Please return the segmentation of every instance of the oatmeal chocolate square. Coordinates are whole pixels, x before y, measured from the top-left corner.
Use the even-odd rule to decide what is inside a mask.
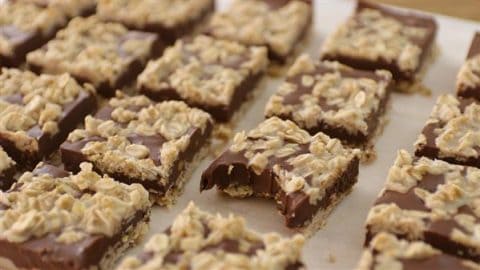
[[[206,28],[206,33],[217,38],[236,41],[247,45],[266,46],[268,49],[269,58],[276,62],[285,63],[289,57],[293,54],[297,46],[307,34],[312,22],[313,8],[313,1],[291,0],[235,0],[227,11],[215,13]]]
[[[15,181],[14,178],[13,178],[16,172],[16,167],[17,165],[15,161],[11,159],[9,155],[4,151],[2,147],[0,147],[0,190],[8,190]]]
[[[480,265],[471,261],[461,259],[457,257],[446,254],[430,245],[420,241],[408,241],[400,239],[391,234],[385,233],[381,233],[375,237],[367,248],[363,253],[356,270],[373,270],[392,269],[415,270],[431,269],[440,270],[471,270],[480,269]]]
[[[433,17],[407,12],[403,12],[379,5],[360,0],[355,13],[329,37],[322,47],[322,59],[336,61],[359,69],[372,70],[383,69],[388,70],[393,74],[393,78],[400,82],[404,81],[413,83],[432,49],[437,30],[437,26]]]
[[[352,69],[335,62],[323,62],[313,61],[308,55],[301,55],[288,71],[286,80],[271,98],[267,104],[265,112],[266,117],[277,116],[283,119],[289,119],[313,135],[320,131],[332,137],[338,138],[348,145],[361,146],[366,146],[371,138],[376,134],[377,127],[386,110],[392,86],[391,74],[387,71],[381,71],[371,72]]]
[[[443,95],[438,98],[436,103],[424,129],[415,143],[416,150],[415,154],[418,156],[425,156],[434,159],[441,159],[451,163],[471,166],[480,167],[480,103],[473,99],[469,99],[457,98],[452,95]]]
[[[179,101],[153,102],[144,96],[129,97],[117,92],[117,97],[110,100],[94,117],[88,116],[85,120],[85,128],[74,130],[61,146],[61,154],[62,162],[68,170],[76,171],[81,163],[85,161],[92,163],[96,171],[107,174],[122,182],[142,184],[159,204],[164,205],[172,204],[188,178],[189,166],[196,158],[200,158],[200,150],[207,145],[213,124],[211,116],[201,110],[190,108],[184,103]]]
[[[128,28],[142,31],[158,33],[161,39],[167,44],[171,44],[180,37],[191,33],[201,24],[205,21],[210,14],[214,11],[215,0],[161,0],[157,1],[145,0],[99,0],[98,7],[98,16],[103,20],[121,23],[127,26]]]
[[[457,95],[460,96],[469,98],[470,97],[475,99],[480,100],[480,32],[477,32],[474,37],[466,61],[462,67],[457,77]]]
[[[172,226],[163,233],[156,233],[146,244],[143,252],[136,257],[127,257],[116,270],[167,269],[277,269],[294,270],[305,269],[301,259],[302,250],[305,240],[303,236],[297,234],[291,238],[284,238],[275,233],[260,234],[248,229],[243,218],[232,215],[225,217],[204,212],[198,208],[191,202],[188,207],[179,214],[173,222]]]
[[[414,158],[404,150],[400,150],[394,165],[390,170],[385,187],[376,201],[367,218],[367,244],[373,236],[381,232],[388,232],[409,240],[422,240],[443,252],[475,261],[480,261],[480,243],[478,236],[478,228],[480,224],[480,217],[479,208],[480,196],[478,191],[480,187],[480,170],[476,168],[450,164],[440,160],[432,160],[426,157]]]
[[[61,270],[67,269],[76,270],[96,269],[103,270],[112,269],[117,258],[128,248],[134,245],[147,230],[151,204],[146,190],[139,184],[125,185],[105,176],[101,176],[94,172],[91,164],[83,163],[79,174],[71,174],[56,167],[41,163],[34,171],[23,174],[10,190],[0,193],[1,202],[0,225],[0,268],[5,269],[38,269]]]
[[[37,75],[32,72],[3,68],[0,73],[0,145],[18,164],[31,169],[42,159],[54,152],[76,126],[82,122],[85,116],[96,109],[95,91],[91,85],[79,85],[69,74],[57,75]]]
[[[248,47],[232,41],[220,40],[201,35],[191,39],[178,40],[175,45],[167,49],[161,58],[149,62],[145,71],[139,76],[138,85],[139,91],[155,100],[181,100],[194,107],[198,107],[208,112],[218,121],[227,122],[247,98],[248,94],[254,91],[256,84],[262,76],[268,64],[267,52],[264,47]]]
[[[95,0],[18,0],[5,0],[0,2],[0,66],[18,66],[23,62],[27,53],[40,47],[55,35],[56,31],[65,26],[70,18],[80,15],[86,15],[92,13],[95,8]]]
[[[122,24],[101,22],[96,16],[85,18],[76,18],[71,21],[66,28],[58,32],[55,38],[39,49],[27,55],[27,62],[30,68],[38,73],[69,73],[80,81],[93,84],[99,93],[105,96],[113,96],[116,90],[127,86],[135,80],[137,74],[141,72],[148,59],[161,53],[162,47],[156,34],[127,30]]]
[[[312,230],[321,226],[329,212],[353,186],[357,182],[359,159],[359,151],[343,147],[339,140],[330,138],[321,132],[312,137],[307,131],[301,129],[289,120],[285,121],[273,116],[259,125],[254,129],[248,132],[241,132],[236,135],[231,146],[210,165],[202,175],[201,190],[211,189],[216,185],[218,189],[231,196],[238,197],[258,196],[275,199],[288,227],[295,228],[305,228],[308,224]]]

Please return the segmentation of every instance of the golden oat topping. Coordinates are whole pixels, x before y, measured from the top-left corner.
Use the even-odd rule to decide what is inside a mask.
[[[186,23],[200,17],[207,10],[213,5],[214,0],[126,0],[99,0],[98,9],[99,16],[104,19],[125,23],[140,28],[150,25],[160,25],[167,28],[172,28]]]
[[[1,146],[0,148],[0,175],[7,170],[8,170],[15,166],[16,164],[4,150]]]
[[[67,72],[71,74],[88,80],[97,86],[102,83],[107,83],[111,86],[114,86],[119,77],[128,71],[129,66],[132,62],[137,61],[146,62],[151,53],[152,47],[156,39],[156,35],[142,32],[128,31],[125,27],[120,24],[114,23],[104,23],[94,16],[86,18],[76,18],[71,21],[68,26],[57,34],[56,38],[40,49],[30,53],[27,56],[27,61],[31,64],[39,66],[47,72],[56,73]]]
[[[460,104],[468,102],[466,100],[458,99],[452,95],[442,95],[437,100],[437,102],[431,114],[427,124],[435,127],[432,134],[428,134],[422,133],[416,143],[417,149],[427,145],[427,136],[432,136],[435,143],[435,147],[439,147],[439,157],[457,157],[461,159],[472,157],[479,157],[478,147],[480,146],[480,104],[470,101],[465,105]]]
[[[354,134],[361,133],[368,134],[368,117],[379,109],[381,100],[386,97],[391,80],[391,74],[387,71],[380,71],[359,77],[355,70],[334,62],[317,62],[307,55],[302,55],[296,61],[288,72],[287,79],[279,88],[276,94],[271,97],[266,107],[266,116],[286,116],[290,118],[301,127],[309,129],[319,126],[322,122],[335,127],[339,126]]]
[[[414,262],[420,264],[430,262],[431,264],[436,265],[442,269],[451,269],[448,267],[457,267],[454,269],[471,270],[476,270],[480,269],[480,265],[470,261],[464,260],[445,254],[426,243],[419,241],[413,241],[411,242],[399,239],[395,236],[387,233],[382,233],[373,238],[369,246],[364,252],[356,269],[359,270],[380,270],[387,269],[394,270],[408,268],[409,262]]]
[[[36,175],[30,172],[25,173],[9,191],[0,193],[0,203],[2,207],[0,211],[0,238],[9,242],[19,243],[52,235],[57,242],[66,244],[78,242],[90,235],[102,235],[111,237],[120,231],[123,224],[139,212],[148,214],[150,206],[147,192],[141,185],[135,184],[130,185],[122,184],[108,177],[99,175],[92,170],[92,164],[82,162],[81,171],[77,174],[59,178],[46,174]],[[46,166],[40,163],[39,167]]]
[[[82,94],[93,94],[94,90],[91,86],[87,85],[81,86],[68,74],[58,75],[37,75],[31,72],[2,68],[0,75],[0,132],[5,136],[14,138],[15,143],[22,149],[26,149],[31,144],[23,145],[22,141],[35,140],[28,135],[28,131],[36,126],[44,133],[55,134],[59,131],[58,122],[63,115],[64,107],[75,101]]]
[[[274,172],[278,177],[277,181],[282,189],[287,193],[302,191],[309,196],[311,204],[315,205],[323,196],[325,187],[331,186],[331,182],[336,180],[339,176],[354,159],[358,158],[359,150],[354,150],[344,147],[339,140],[331,138],[320,132],[313,137],[290,121],[283,121],[276,117],[272,117],[247,133],[243,132],[236,134],[229,151],[236,153],[241,152],[249,161],[249,165],[258,176],[272,163]]]
[[[110,100],[107,106],[111,107],[112,111],[108,119],[102,119],[89,116],[85,119],[85,128],[74,130],[68,137],[68,142],[77,142],[83,140],[88,142],[82,149],[82,153],[86,155],[87,159],[104,172],[109,173],[123,173],[133,178],[153,181],[159,179],[162,183],[166,184],[174,164],[178,160],[179,156],[190,145],[193,131],[198,130],[204,135],[207,127],[211,126],[213,121],[208,114],[200,110],[188,107],[185,103],[178,101],[169,101],[156,103],[143,96],[127,97],[117,91],[117,97]],[[141,143],[147,140],[151,143]]]
[[[288,55],[299,41],[301,34],[310,23],[312,11],[311,5],[301,1],[290,1],[285,5],[277,9],[271,9],[268,3],[264,1],[254,0],[235,0],[228,11],[214,14],[207,29],[209,33],[216,37],[239,41],[239,42],[250,45],[262,45],[266,46],[277,55],[282,56]]]
[[[367,226],[371,232],[376,233],[386,231],[405,236],[410,239],[422,239],[424,231],[429,230],[429,225],[439,220],[454,220],[449,237],[458,242],[466,242],[480,250],[480,235],[477,231],[480,227],[480,180],[480,170],[476,168],[455,165],[439,160],[433,160],[423,157],[416,160],[405,150],[400,150],[394,165],[390,169],[386,185],[379,198],[379,203],[372,208],[367,218]],[[399,195],[390,200],[392,192]]]
[[[177,217],[167,232],[155,234],[146,244],[144,250],[145,256],[126,258],[116,270],[145,270],[168,269],[192,269],[196,270],[219,269],[257,269],[261,270],[274,269],[289,269],[289,266],[301,266],[301,251],[305,241],[303,236],[297,235],[291,238],[283,238],[274,233],[270,233],[261,235],[248,229],[243,218],[232,215],[225,217],[201,211],[192,203]],[[174,253],[175,259],[171,258]]]
[[[363,59],[372,61],[383,60],[397,65],[401,71],[412,72],[417,70],[420,64],[422,49],[415,41],[425,39],[428,32],[426,28],[409,26],[394,18],[383,14],[378,10],[366,8],[360,11],[350,18],[333,33],[326,41],[322,49],[322,55],[327,56],[344,56],[359,59]]]
[[[181,98],[190,102],[211,105],[229,105],[236,90],[248,77],[264,72],[268,64],[267,51],[262,47],[247,47],[235,42],[214,39],[207,36],[200,35],[191,40],[178,40],[174,46],[167,49],[161,58],[150,62],[145,70],[139,77],[138,82],[140,87],[147,88],[153,91],[158,91],[174,89]]]
[[[457,77],[457,88],[459,93],[469,88],[475,88],[480,87],[480,54],[467,60],[462,67]]]

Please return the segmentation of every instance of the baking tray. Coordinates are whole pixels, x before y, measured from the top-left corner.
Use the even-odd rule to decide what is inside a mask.
[[[383,185],[389,168],[393,163],[397,150],[402,148],[412,151],[413,145],[428,116],[437,96],[443,93],[454,93],[456,74],[463,62],[475,30],[480,31],[480,23],[471,22],[434,14],[439,25],[437,43],[441,53],[428,70],[423,83],[433,91],[431,96],[397,94],[392,95],[392,105],[388,115],[389,122],[376,142],[377,158],[373,163],[361,166],[359,180],[350,195],[337,206],[328,219],[326,226],[307,241],[304,250],[304,260],[308,269],[348,270],[355,267],[361,253],[364,239],[364,221],[369,209]],[[232,213],[243,216],[247,221],[249,227],[260,232],[277,232],[288,237],[295,233],[284,226],[283,217],[277,212],[275,202],[267,200],[254,198],[242,199],[234,199],[224,196],[213,190],[199,193],[200,175],[214,158],[210,156],[203,160],[195,170],[185,189],[175,205],[169,209],[155,207],[152,212],[150,230],[144,241],[156,232],[162,232],[170,225],[177,214],[185,208],[190,201],[194,201],[201,209],[226,215]],[[330,33],[351,14],[355,6],[355,1],[341,0],[314,0],[315,10],[314,26],[304,52],[316,57],[325,38]],[[249,130],[263,120],[264,106],[283,78],[269,78],[262,83],[257,95],[236,123],[236,130]],[[217,1],[219,9],[223,9],[229,4],[229,0]],[[137,254],[144,243],[132,250],[128,254]]]

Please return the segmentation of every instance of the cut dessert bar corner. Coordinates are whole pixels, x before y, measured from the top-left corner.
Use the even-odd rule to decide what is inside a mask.
[[[54,166],[40,163],[34,171],[24,173],[11,189],[0,193],[1,202],[0,229],[0,269],[39,269],[60,270],[64,269],[79,270],[105,270],[112,269],[117,259],[130,247],[137,244],[148,228],[151,204],[146,190],[139,184],[125,185],[105,176],[101,176],[94,172],[91,164],[83,163],[79,174],[72,174]]]
[[[400,150],[396,160],[389,172],[385,186],[368,215],[366,223],[367,232],[366,245],[370,242],[375,235],[384,232],[392,233],[400,238],[414,241],[421,240],[445,253],[479,262],[480,258],[480,242],[477,236],[477,229],[480,225],[480,215],[478,211],[480,199],[478,191],[480,187],[480,169],[450,164],[441,160],[432,160],[425,157],[417,158],[404,150]]]
[[[99,0],[98,7],[98,15],[102,20],[115,22],[123,24],[129,28],[141,31],[157,33],[162,41],[166,44],[173,44],[177,38],[194,33],[200,25],[205,22],[213,12],[215,8],[215,0],[164,0],[160,1],[140,0],[131,0],[127,1],[121,0]]]
[[[333,33],[328,37],[321,50],[321,58],[324,60],[337,61],[355,68],[369,70],[385,69],[390,71],[397,83],[397,90],[404,91],[409,91],[409,87],[419,80],[426,65],[434,53],[434,43],[438,25],[433,17],[412,12],[408,12],[360,0],[357,5],[355,13]],[[407,89],[401,89],[404,85]]]
[[[463,165],[474,166],[480,168],[480,131],[477,129],[480,124],[480,103],[472,98],[465,98],[457,97],[447,94],[439,97],[425,126],[415,143],[416,153],[417,156],[425,156],[434,159],[441,159],[451,163]]]
[[[457,95],[463,97],[470,98],[474,98],[480,101],[480,32],[476,32],[472,41],[470,49],[468,53],[466,61],[461,68],[458,74],[457,79]]]
[[[127,183],[139,183],[147,189],[158,204],[165,205],[172,205],[188,178],[193,166],[203,155],[203,150],[207,150],[213,125],[213,121],[210,115],[198,109],[188,107],[185,103],[178,101],[154,102],[144,96],[128,96],[118,91],[117,96],[109,100],[105,106],[94,116],[88,116],[85,120],[85,128],[74,130],[60,147],[62,162],[68,170],[76,171],[81,162],[91,162],[96,170],[109,175],[119,181]]]
[[[359,150],[344,147],[339,140],[330,138],[321,132],[313,136],[290,121],[273,117],[259,124],[256,128],[248,132],[241,132],[236,135],[231,146],[210,165],[203,173],[201,183],[201,190],[212,189],[215,185],[220,190],[234,197],[258,196],[275,199],[288,227],[302,229],[308,236],[324,224],[326,217],[333,208],[352,188],[357,181],[359,161]]]
[[[65,29],[60,30],[55,38],[40,48],[27,54],[27,63],[29,68],[38,73],[69,73],[79,81],[91,83],[97,89],[98,93],[109,97],[114,95],[116,90],[127,88],[134,82],[137,75],[142,71],[148,60],[161,54],[163,46],[156,34],[129,30],[121,24],[102,22],[96,15],[86,18],[78,17],[72,20]]]
[[[124,259],[116,269],[121,270],[190,269],[204,270],[215,269],[244,269],[248,270],[261,269],[296,270],[305,269],[302,260],[302,249],[305,241],[304,237],[298,234],[290,238],[284,238],[275,233],[259,234],[247,228],[243,218],[233,215],[226,217],[211,214],[200,210],[191,202],[188,207],[177,216],[170,227],[163,233],[154,234],[144,247],[144,251],[137,256]]]
[[[205,33],[217,38],[237,41],[246,45],[267,46],[270,60],[283,64],[293,55],[296,48],[307,35],[312,23],[313,11],[313,2],[302,0],[235,0],[226,11],[215,13],[206,28]]]
[[[381,233],[375,236],[363,253],[356,270],[382,270],[386,269],[419,270],[425,269],[446,270],[476,270],[480,269],[480,264],[466,260],[444,253],[428,244],[420,241],[408,241],[398,238],[394,235],[386,233]]]
[[[178,40],[174,46],[166,49],[162,57],[156,60],[150,61],[145,70],[138,78],[138,87],[140,92],[155,100],[181,100],[194,107],[198,107],[209,113],[219,122],[228,122],[255,90],[258,83],[267,68],[268,62],[267,52],[264,47],[254,46],[245,46],[234,41],[220,40],[207,36],[200,35],[195,37]]]
[[[384,122],[384,114],[387,109],[390,93],[393,85],[391,73],[382,69],[374,72],[353,69],[337,62],[326,62],[314,61],[309,55],[301,55],[288,71],[286,80],[278,89],[276,93],[272,96],[267,104],[265,112],[266,117],[276,116],[283,119],[289,119],[313,135],[320,131],[332,137],[339,139],[345,144],[366,149],[372,142],[373,137],[382,130]]]
[[[89,84],[80,85],[69,74],[57,75],[37,75],[29,71],[23,71],[16,69],[1,68],[0,73],[0,144],[12,159],[25,168],[33,168],[39,161],[53,153],[65,139],[70,131],[83,121],[84,117],[96,109],[95,89]]]

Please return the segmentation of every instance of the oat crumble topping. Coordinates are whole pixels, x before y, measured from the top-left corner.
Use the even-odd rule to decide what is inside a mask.
[[[13,161],[10,157],[4,150],[1,146],[0,149],[0,175],[17,164]]]
[[[138,79],[139,87],[144,87],[154,91],[158,91],[174,89],[184,100],[198,104],[217,105],[227,105],[231,103],[235,91],[247,77],[262,73],[268,65],[267,50],[263,47],[248,47],[232,41],[219,40],[206,36],[200,35],[190,41],[180,40],[172,47],[168,48],[160,59],[149,62],[148,66]]]
[[[144,252],[153,256],[145,261],[139,257],[127,257],[116,270],[132,270],[179,269],[193,269],[197,270],[218,269],[258,269],[262,270],[273,269],[287,269],[291,265],[299,263],[301,256],[301,251],[305,241],[302,235],[296,235],[291,238],[283,238],[274,233],[265,234],[261,235],[248,229],[243,218],[232,215],[225,217],[201,211],[192,203],[175,219],[168,232],[155,234],[145,245]],[[168,254],[178,254],[178,261],[170,261]]]
[[[441,95],[438,100],[426,125],[438,125],[434,130],[435,140],[435,144],[439,149],[439,156],[444,157],[457,157],[461,159],[472,157],[478,157],[480,153],[476,150],[480,145],[480,104],[473,102],[465,107],[462,113],[460,106],[461,100],[451,95]],[[415,144],[418,149],[426,145],[426,139],[425,134],[421,134],[419,138]]]
[[[333,62],[317,62],[307,55],[302,55],[296,61],[288,72],[287,79],[270,99],[266,107],[266,116],[288,116],[301,127],[311,129],[319,126],[320,122],[324,122],[332,126],[339,126],[354,134],[361,133],[366,135],[368,131],[367,118],[379,109],[380,102],[388,93],[388,87],[391,81],[391,74],[387,71],[377,71],[376,75],[382,80],[377,81],[371,78],[353,78],[343,73],[354,71],[350,68]]]
[[[235,40],[248,45],[265,45],[276,54],[282,56],[287,56],[293,49],[297,42],[299,42],[300,34],[310,24],[312,9],[311,5],[301,1],[289,1],[285,6],[272,10],[267,3],[263,1],[253,0],[235,0],[227,12],[220,12],[213,15],[208,27],[208,31],[214,36],[231,40]]]
[[[339,140],[330,138],[321,132],[312,137],[305,130],[301,129],[291,121],[283,121],[276,117],[272,117],[247,133],[243,132],[236,134],[229,151],[237,153],[241,152],[249,161],[249,165],[258,176],[269,166],[269,160],[276,159],[284,160],[286,162],[275,162],[272,169],[277,176],[277,181],[284,192],[289,193],[301,191],[309,196],[310,203],[314,205],[323,197],[326,187],[330,186],[346,168],[353,159],[358,158],[359,150],[344,148]],[[290,166],[294,169],[287,169],[283,166]]]
[[[148,211],[150,204],[147,191],[140,185],[136,184],[128,185],[117,182],[113,179],[103,176],[103,177],[92,171],[92,165],[88,163],[82,163],[80,173],[62,178],[56,178],[46,174],[36,176],[29,172],[25,173],[9,191],[0,193],[0,203],[2,207],[0,214],[0,238],[15,243],[20,243],[33,239],[41,238],[52,234],[57,242],[67,244],[78,242],[92,234],[98,234],[110,237],[119,232],[123,223],[139,211]]]
[[[80,86],[72,77],[67,74],[59,75],[37,75],[31,72],[12,69],[2,68],[0,75],[0,132],[4,136],[11,138],[19,149],[27,150],[31,147],[36,148],[38,147],[36,140],[27,134],[30,129],[38,125],[41,131],[47,133],[54,135],[58,132],[58,122],[62,116],[64,107],[69,104],[75,101],[81,93],[94,93],[94,89],[88,85]],[[18,99],[18,103],[8,101],[8,98]]]
[[[338,55],[374,61],[381,59],[390,62],[396,63],[401,71],[415,71],[419,68],[422,49],[413,41],[425,38],[427,34],[426,28],[408,26],[394,18],[383,15],[380,11],[372,9],[362,9],[336,30],[326,41],[322,49],[322,55],[337,56]]]
[[[473,88],[480,87],[480,54],[466,61],[462,67],[457,77],[457,88],[459,93],[469,88]]]
[[[149,56],[156,39],[156,35],[142,32],[128,31],[125,27],[120,24],[114,23],[104,23],[94,16],[86,18],[76,18],[71,21],[66,28],[58,32],[57,37],[42,48],[28,54],[27,59],[28,63],[42,67],[46,72],[55,73],[67,72],[75,76],[88,79],[92,83],[97,86],[103,83],[107,83],[113,87],[120,76],[127,71],[131,63],[137,60],[145,63]]]
[[[198,128],[203,132],[213,122],[210,115],[200,110],[188,107],[185,103],[178,101],[169,101],[158,103],[153,102],[144,96],[128,97],[117,91],[117,97],[110,100],[108,106],[112,107],[111,119],[104,120],[88,116],[85,120],[85,128],[74,130],[69,136],[67,140],[71,142],[76,142],[82,140],[88,140],[93,137],[104,138],[99,141],[90,141],[81,149],[86,158],[102,171],[108,173],[122,173],[136,179],[147,180],[151,181],[160,179],[161,183],[166,184],[174,164],[178,157],[191,144],[191,130]],[[153,153],[144,145],[132,143],[128,138],[133,135],[150,136],[155,136],[163,142],[158,153]],[[161,164],[157,165],[151,157],[159,155]]]
[[[99,0],[98,9],[99,16],[105,19],[126,23],[135,27],[142,28],[148,25],[157,24],[167,28],[172,28],[190,21],[201,16],[213,3],[213,0],[125,0]]]

